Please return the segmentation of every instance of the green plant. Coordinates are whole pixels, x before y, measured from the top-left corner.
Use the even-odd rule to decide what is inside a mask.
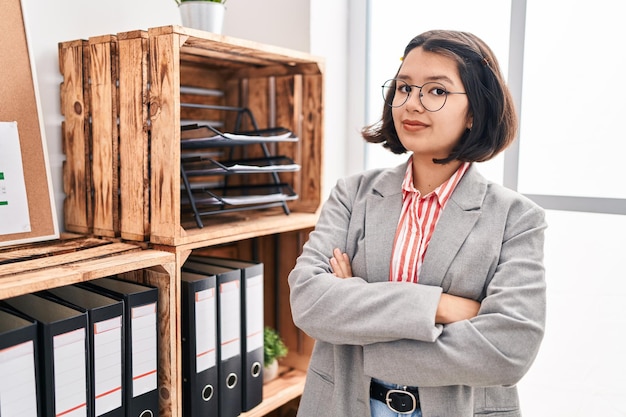
[[[268,366],[275,360],[285,357],[288,353],[288,349],[281,338],[279,334],[273,329],[269,327],[264,327],[264,366]]]

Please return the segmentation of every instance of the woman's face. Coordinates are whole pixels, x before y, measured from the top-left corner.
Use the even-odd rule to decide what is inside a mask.
[[[409,52],[404,59],[397,77],[412,85],[410,96],[404,105],[391,109],[395,128],[402,145],[417,157],[425,157],[431,161],[434,157],[439,159],[447,157],[455,146],[466,129],[471,128],[472,120],[468,110],[469,106],[467,96],[463,94],[448,94],[445,104],[440,110],[434,112],[426,111],[419,99],[420,90],[415,85],[421,86],[429,82],[436,82],[442,84],[448,92],[465,92],[455,61],[448,57],[424,50],[418,47]],[[422,95],[438,93],[423,89]]]

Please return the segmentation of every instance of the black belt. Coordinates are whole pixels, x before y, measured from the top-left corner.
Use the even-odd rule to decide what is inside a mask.
[[[405,387],[401,389],[388,388],[372,379],[370,386],[370,396],[371,398],[382,402],[388,406],[392,411],[403,414],[410,414],[420,407],[418,389],[414,387]]]

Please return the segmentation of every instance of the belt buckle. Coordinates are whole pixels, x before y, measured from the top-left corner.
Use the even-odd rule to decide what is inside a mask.
[[[397,413],[402,414],[410,414],[416,410],[417,404],[416,396],[412,393],[404,390],[394,389],[389,389],[386,395],[385,400],[386,404],[388,408]],[[408,405],[401,400],[397,398],[398,393],[403,397],[405,396],[409,398],[412,403],[411,408],[407,412],[404,408]],[[403,406],[403,409],[394,408],[398,406],[398,405]],[[400,404],[395,404],[395,401],[400,401]],[[396,399],[392,398],[392,394],[396,396]]]

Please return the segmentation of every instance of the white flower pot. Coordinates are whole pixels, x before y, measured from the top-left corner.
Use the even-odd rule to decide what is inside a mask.
[[[264,368],[263,375],[263,379],[264,383],[265,383],[269,382],[278,377],[279,368],[278,361],[274,360],[271,364],[265,367]]]
[[[206,1],[183,1],[179,6],[183,26],[215,33],[222,34],[222,29],[225,11],[225,5],[221,3]]]

